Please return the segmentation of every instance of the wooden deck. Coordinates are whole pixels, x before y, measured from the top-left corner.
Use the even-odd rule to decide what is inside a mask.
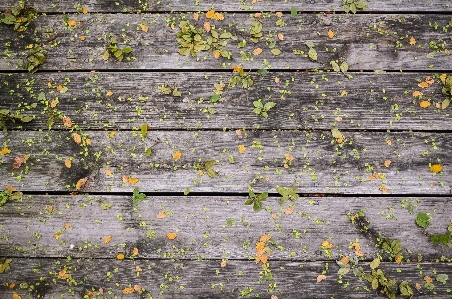
[[[342,0],[251,1],[115,0],[58,1],[34,0],[26,2],[40,14],[22,33],[0,22],[0,109],[6,132],[0,134],[0,299],[113,298],[272,298],[452,298],[452,106],[446,105],[451,96],[445,82],[452,74],[452,0],[411,1],[407,0],[365,1],[367,7],[355,14],[346,13]],[[201,39],[212,42],[214,48],[183,57],[176,37],[186,20],[198,29]],[[47,58],[36,73],[28,73],[23,66],[32,45],[41,45]],[[133,49],[119,62],[111,51],[107,60],[104,52],[114,36],[120,49],[129,46]],[[253,194],[269,193],[258,212],[245,203]],[[263,104],[273,102],[267,116],[255,110],[258,98]],[[17,0],[2,0],[0,10],[4,12],[17,5]],[[262,25],[261,37],[250,29]],[[284,191],[292,194],[285,203]],[[314,47],[317,56],[307,54]]]

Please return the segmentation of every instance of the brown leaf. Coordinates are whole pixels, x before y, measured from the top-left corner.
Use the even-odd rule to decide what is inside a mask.
[[[257,56],[261,54],[263,50],[260,48],[256,48],[255,50],[254,48],[253,55]]]
[[[158,219],[162,219],[166,217],[167,214],[163,211],[162,211],[158,213],[157,217]]]
[[[76,184],[76,190],[80,190],[85,184],[86,183],[88,178],[82,178],[78,180]]]
[[[67,168],[71,168],[72,162],[70,159],[65,159],[65,165]]]
[[[324,275],[318,275],[317,278],[317,282],[322,282],[320,281],[326,280],[327,277]]]
[[[204,28],[206,32],[210,32],[211,28],[210,22],[204,22]]]
[[[74,141],[78,144],[80,144],[82,140],[81,136],[77,133],[74,133],[73,136]]]

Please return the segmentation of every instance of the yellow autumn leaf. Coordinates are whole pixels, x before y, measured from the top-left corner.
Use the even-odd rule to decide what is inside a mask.
[[[71,168],[72,162],[70,159],[65,159],[65,165],[67,168]]]
[[[112,236],[110,235],[104,238],[104,243],[107,244],[111,242],[112,238]]]
[[[15,299],[21,299],[21,296],[19,295],[15,292],[12,294],[12,298]]]
[[[123,289],[122,292],[124,294],[132,294],[134,291],[134,289],[129,287],[127,287]]]
[[[256,48],[255,50],[254,48],[253,55],[257,56],[261,54],[262,53],[262,49],[260,48]]]
[[[129,177],[128,179],[128,183],[132,185],[136,184],[139,180],[138,178]]]
[[[79,38],[82,42],[83,41],[85,40],[85,36],[79,36]]]
[[[82,13],[85,14],[89,13],[88,12],[88,9],[85,7],[82,8]]]
[[[334,32],[330,29],[329,31],[328,29],[328,36],[331,40],[335,35]]]
[[[259,252],[263,251],[263,250],[265,247],[265,242],[258,242],[256,245],[256,251]]]
[[[0,151],[0,155],[5,155],[10,153],[10,150],[6,147],[5,147]]]
[[[106,96],[110,96],[114,94],[113,93],[112,91],[108,91],[106,94]]]
[[[148,32],[148,26],[144,25],[145,24],[140,24],[141,30],[145,32]]]
[[[425,108],[427,108],[431,105],[429,101],[422,101],[419,103],[420,107]]]
[[[245,146],[243,145],[239,145],[238,148],[239,153],[242,154],[245,152]]]
[[[324,240],[321,245],[324,247],[329,249],[333,247],[333,244],[328,241],[329,240]]]
[[[177,234],[173,232],[169,232],[171,233],[167,233],[167,235],[166,235],[169,240],[174,240],[177,236]]]
[[[221,21],[219,20],[224,20],[224,18],[223,14],[217,12],[215,13],[213,18],[216,20]]]
[[[417,85],[422,88],[426,88],[430,85],[426,82],[422,82]]]
[[[414,91],[412,95],[415,97],[417,97],[423,95],[420,91]]]
[[[271,239],[271,235],[269,234],[265,234],[264,236],[263,234],[260,238],[260,242],[266,242],[270,240]]]
[[[54,238],[57,240],[61,238],[61,231],[58,231],[54,234]]]
[[[71,19],[72,20],[68,20],[67,24],[72,27],[76,25],[76,21]]]
[[[87,180],[87,178],[81,178],[83,179],[79,179],[76,184],[76,190],[80,190],[85,184]]]
[[[123,260],[125,257],[123,253],[120,253],[115,257],[119,260]]]
[[[265,264],[267,263],[268,259],[268,255],[264,253],[260,258],[262,263]]]
[[[445,81],[447,77],[447,74],[442,74],[441,76],[440,74],[440,79],[443,84],[445,84]]]
[[[74,133],[73,136],[74,141],[78,144],[80,144],[82,140],[81,136],[77,133]]]
[[[211,19],[213,16],[214,18],[215,12],[214,10],[213,10],[209,10],[206,14],[206,18]]]
[[[109,135],[109,138],[113,138],[115,135],[115,131],[111,131]]]
[[[181,157],[182,153],[180,151],[176,151],[178,152],[173,153],[173,157],[174,161],[178,161]]]
[[[66,270],[64,269],[60,271],[59,270],[58,277],[58,278],[62,279],[66,279],[70,276],[66,273]]]
[[[436,173],[441,172],[442,170],[442,166],[439,164],[432,164],[430,167],[431,172]]]

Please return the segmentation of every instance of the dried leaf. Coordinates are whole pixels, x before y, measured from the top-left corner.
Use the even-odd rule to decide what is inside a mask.
[[[177,234],[173,232],[169,232],[171,233],[167,233],[167,235],[166,235],[169,240],[174,240],[177,236]]]
[[[414,37],[411,37],[410,40],[410,45],[415,45],[416,43],[416,41]]]
[[[328,36],[330,39],[334,37],[335,36],[334,32],[330,29],[329,31],[328,29]]]
[[[224,18],[223,14],[217,12],[215,13],[213,18],[216,20],[221,21],[219,20],[224,20]]]
[[[85,14],[89,13],[88,12],[88,9],[85,7],[82,8],[82,13]]]
[[[215,11],[213,10],[209,10],[206,14],[206,18],[209,19],[213,18],[215,14]]]
[[[128,183],[132,185],[136,184],[139,180],[138,178],[130,177],[128,179]]]
[[[210,22],[204,22],[204,26],[203,26],[206,32],[210,32],[211,28]]]
[[[271,235],[269,234],[265,234],[264,236],[263,234],[260,238],[260,242],[266,242],[270,240],[271,239]]]
[[[323,240],[321,245],[326,248],[331,249],[333,246],[333,244],[327,240]]]
[[[111,242],[112,238],[112,236],[110,235],[104,238],[104,243],[107,244]]]
[[[80,190],[85,184],[87,182],[87,178],[82,178],[78,180],[76,184],[76,190]]]
[[[13,292],[12,297],[14,299],[21,299],[21,296],[19,295],[15,292]]]
[[[430,167],[431,172],[436,173],[441,172],[442,170],[442,166],[439,164],[432,164]]]
[[[65,222],[64,227],[66,230],[70,228],[71,227],[69,223],[67,222]]]
[[[108,168],[106,169],[105,170],[105,174],[111,177],[113,176],[112,171]]]
[[[79,36],[79,38],[82,42],[83,41],[86,39],[85,36]]]
[[[433,279],[431,277],[427,276],[425,276],[424,279],[424,281],[428,283],[432,283],[433,281]]]
[[[78,144],[80,144],[82,140],[81,136],[77,133],[74,133],[73,136],[74,141]]]
[[[0,151],[0,155],[5,155],[10,153],[10,150],[6,147],[5,147]]]
[[[391,163],[391,160],[385,160],[384,165],[386,166],[384,167],[389,167]]]
[[[322,282],[320,281],[326,280],[326,276],[324,275],[318,275],[317,278],[317,282]]]
[[[174,161],[178,161],[181,157],[182,153],[180,151],[176,151],[178,152],[173,153],[173,157]]]
[[[417,97],[423,95],[420,91],[414,91],[412,95],[415,97]]]
[[[256,244],[256,251],[258,252],[262,252],[265,247],[265,242],[261,242],[263,241],[259,242]]]
[[[67,168],[71,168],[72,162],[70,159],[65,159],[65,165]]]
[[[193,19],[196,21],[200,20],[199,19],[199,14],[195,12],[193,14]]]
[[[226,261],[222,261],[220,265],[221,268],[225,268],[227,264]]]
[[[144,25],[145,24],[140,24],[141,30],[145,32],[148,32],[148,26]]]
[[[123,260],[125,257],[123,253],[119,253],[116,258],[119,260]]]
[[[75,26],[76,26],[76,21],[71,19],[72,20],[68,20],[67,23],[68,25],[72,27]]]
[[[432,104],[428,101],[422,101],[419,103],[420,107],[425,108],[427,108]]]
[[[255,50],[254,48],[253,55],[257,56],[262,53],[262,49],[260,48],[256,48]]]
[[[278,33],[277,38],[278,36],[278,39],[282,41],[283,39],[284,41],[284,35],[282,33]]]
[[[65,116],[65,117],[62,118],[63,123],[65,127],[71,128],[72,126],[72,122],[70,118]]]
[[[158,213],[157,216],[158,219],[162,219],[166,217],[167,213],[166,215],[166,212],[162,211]]]
[[[245,146],[243,145],[239,145],[238,148],[239,153],[242,154],[245,152]]]
[[[127,287],[123,289],[122,292],[124,294],[130,294],[134,293],[134,289],[130,287]]]
[[[58,278],[62,279],[66,279],[69,278],[69,275],[67,274],[65,269],[61,270],[58,274]]]
[[[141,290],[141,286],[137,285],[133,285],[135,286],[133,287],[136,292],[137,290],[137,292]]]
[[[293,213],[294,209],[294,208],[289,206],[289,207],[286,208],[284,213],[286,214],[284,215],[291,215]]]
[[[350,260],[349,256],[345,256],[341,258],[340,262],[344,264],[348,264]]]
[[[113,95],[113,92],[112,91],[108,91],[106,94],[107,97],[108,95],[108,97]]]
[[[422,82],[417,85],[422,88],[426,88],[430,85],[426,82]]]
[[[140,253],[139,252],[138,248],[134,248],[133,251],[133,255],[136,256]]]

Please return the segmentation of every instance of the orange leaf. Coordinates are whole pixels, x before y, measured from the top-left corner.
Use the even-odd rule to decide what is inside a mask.
[[[132,185],[136,184],[139,180],[138,178],[129,177],[128,179],[128,183]]]
[[[177,236],[177,234],[173,232],[169,232],[171,233],[167,233],[167,235],[166,235],[169,240],[174,240]]]
[[[220,265],[221,268],[225,268],[227,264],[226,261],[222,261]]]
[[[294,209],[293,207],[287,207],[285,210],[285,214],[287,215],[291,215],[293,213]]]
[[[430,167],[431,172],[436,173],[441,172],[442,170],[442,166],[439,164],[432,164]]]
[[[419,103],[420,107],[424,108],[428,108],[430,106],[430,102],[428,101],[422,101]]]
[[[257,48],[253,51],[253,55],[257,56],[262,53],[262,49],[261,48]]]
[[[417,97],[423,95],[422,93],[418,91],[414,91],[413,94],[414,97]]]
[[[122,292],[124,294],[132,294],[134,291],[134,289],[130,287],[127,287],[123,289]]]
[[[85,7],[82,8],[82,13],[85,14],[89,13],[88,12],[88,9]]]
[[[142,30],[142,31],[147,32],[148,32],[148,26],[144,25],[145,24],[140,24],[140,26]]]
[[[67,24],[72,27],[76,25],[76,21],[74,20],[68,20]]]
[[[0,155],[5,155],[10,153],[10,150],[6,147],[5,147],[0,151]]]
[[[422,88],[426,88],[430,85],[426,82],[422,82],[417,85]]]
[[[58,102],[55,98],[54,100],[52,100],[50,104],[51,108],[55,108],[57,106]]]
[[[138,272],[142,272],[142,268],[140,266],[136,266],[136,271]]]
[[[78,144],[80,144],[82,140],[81,136],[77,133],[74,133],[73,136],[74,141]]]
[[[402,260],[401,256],[397,255],[395,259],[395,260],[397,264],[401,264]]]
[[[256,251],[259,252],[263,251],[263,250],[265,246],[265,242],[258,242],[256,245]]]
[[[430,78],[432,77],[427,77],[425,81],[427,83],[430,85],[434,83],[434,79]]]
[[[268,260],[268,258],[267,254],[262,254],[261,259],[262,263],[266,264]]]
[[[8,289],[15,289],[13,288],[17,285],[14,283],[10,283],[8,287],[10,288]]]
[[[64,227],[66,230],[70,228],[70,225],[67,221],[64,225]]]
[[[112,236],[110,235],[104,238],[104,243],[107,244],[111,242],[112,238]]]
[[[214,15],[215,20],[224,20],[224,18],[223,14],[219,13],[216,12]]]
[[[5,189],[7,191],[12,192],[16,190],[17,189],[13,186],[6,186]]]
[[[242,136],[242,131],[240,130],[236,130],[236,134],[239,136]]]
[[[111,131],[109,135],[109,138],[113,138],[115,135],[115,131]]]
[[[213,16],[214,18],[215,12],[214,10],[213,10],[209,10],[206,14],[206,18],[211,19]]]
[[[181,155],[182,155],[180,151],[176,151],[178,152],[173,153],[173,157],[174,161],[178,161],[181,157]]]
[[[284,154],[285,159],[289,161],[293,161],[294,157],[290,154]]]
[[[284,40],[284,35],[282,33],[278,33],[277,37],[278,37],[279,40]]]
[[[166,217],[167,214],[163,211],[162,211],[158,213],[157,217],[158,219],[162,219]]]
[[[106,94],[106,96],[110,96],[114,94],[113,93],[112,91],[108,91]]]
[[[238,148],[239,153],[242,154],[245,152],[245,146],[243,145],[239,145]]]
[[[335,36],[334,32],[330,29],[329,31],[328,29],[328,36],[330,39],[334,37]]]
[[[333,244],[328,241],[329,240],[324,240],[321,245],[324,247],[328,248],[329,249],[333,247]]]
[[[138,248],[134,248],[133,251],[133,255],[136,256],[140,253],[139,252]]]
[[[318,275],[317,278],[317,282],[322,282],[320,281],[326,280],[326,276],[324,275]]]
[[[384,167],[389,167],[391,163],[391,160],[385,160],[384,165],[386,166]]]
[[[425,276],[424,279],[424,281],[428,283],[432,283],[433,279],[431,277],[427,276]]]
[[[193,19],[196,21],[200,20],[199,19],[199,14],[195,12],[193,14]]]
[[[85,184],[87,180],[87,178],[82,178],[78,180],[76,184],[76,190],[80,190]]]
[[[411,37],[410,40],[410,45],[415,45],[416,43],[416,41],[414,37]]]
[[[276,12],[275,14],[278,18],[282,17],[283,13],[281,12]]]
[[[83,41],[86,39],[85,36],[79,36],[79,38],[82,42]]]
[[[66,273],[66,270],[65,269],[61,270],[58,274],[58,278],[62,279],[66,279],[70,276]]]
[[[61,239],[61,233],[62,232],[58,231],[54,234],[54,237],[57,241],[60,237]]]
[[[210,22],[204,22],[204,28],[206,32],[210,32],[211,28]]]
[[[111,177],[113,176],[112,171],[111,170],[107,168],[106,170],[105,168],[105,174]]]
[[[15,291],[12,296],[13,299],[21,299],[21,297],[22,296],[18,295]]]
[[[214,53],[214,57],[218,59],[220,57],[221,53],[220,51],[216,50]]]
[[[116,258],[119,260],[123,260],[125,257],[123,253],[119,253]]]
[[[134,285],[134,290],[138,292],[139,291],[141,290],[141,286],[137,285]]]
[[[386,186],[385,185],[381,185],[379,189],[382,193],[387,194],[388,192],[388,190]]]
[[[71,168],[72,161],[70,159],[66,159],[65,161],[65,165],[67,168]]]
[[[65,116],[62,119],[64,126],[70,128],[72,127],[72,122],[70,118]]]
[[[265,234],[267,235],[262,235],[260,238],[260,242],[266,242],[270,240],[271,239],[271,235],[269,234]]]
[[[350,260],[349,256],[345,256],[341,258],[340,262],[342,262],[344,264],[348,264]]]
[[[420,290],[421,289],[421,285],[418,283],[416,283],[415,286],[417,290]]]

